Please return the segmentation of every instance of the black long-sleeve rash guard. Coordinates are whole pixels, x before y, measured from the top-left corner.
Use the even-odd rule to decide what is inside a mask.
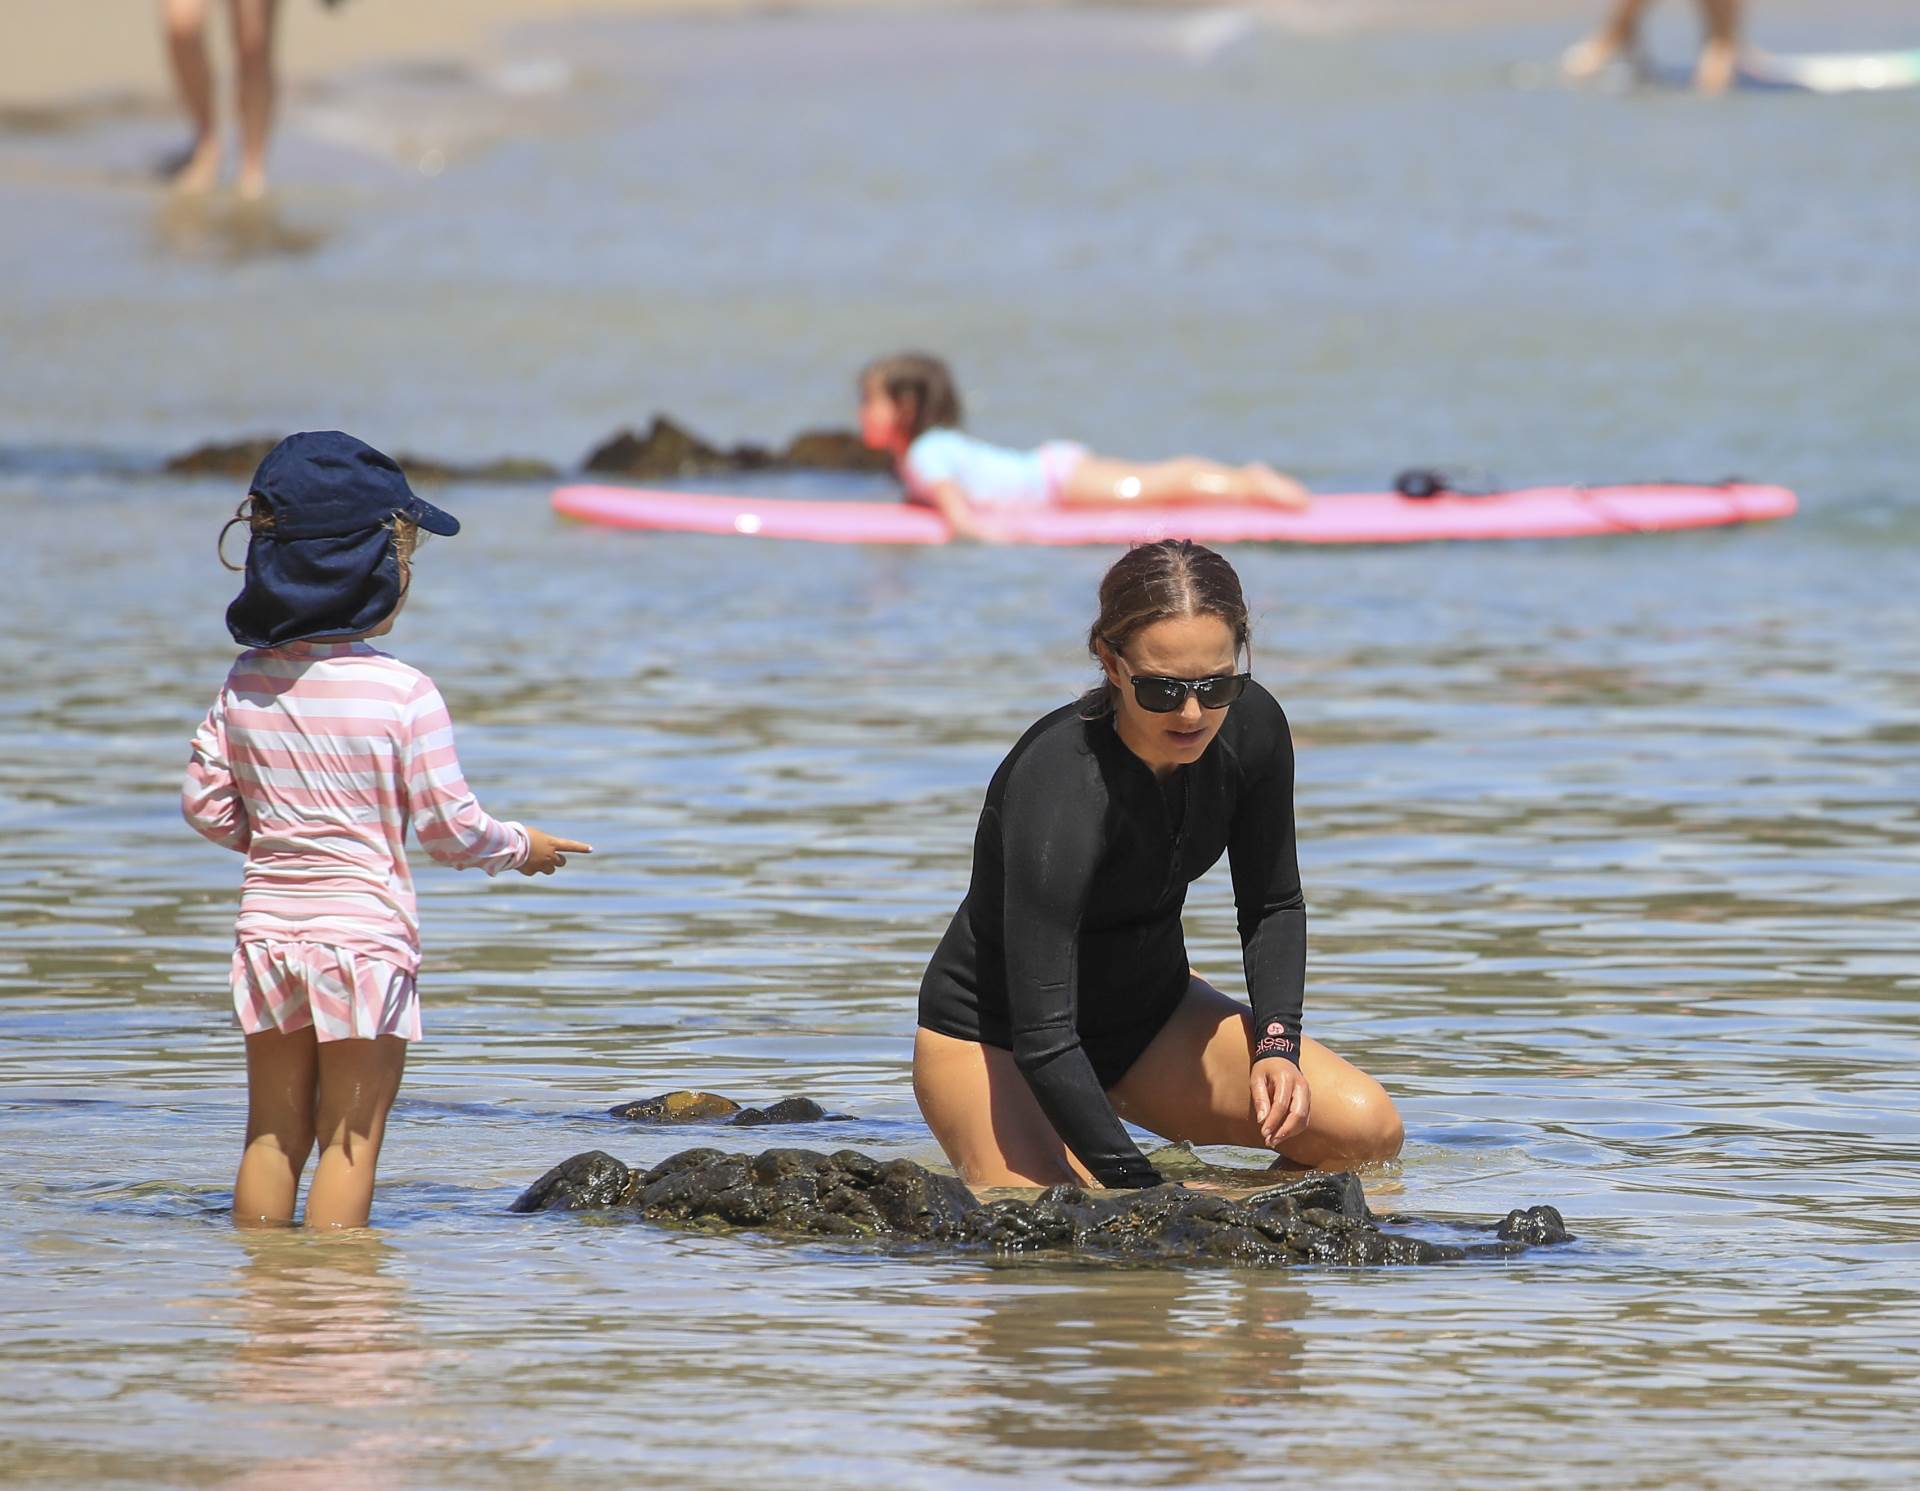
[[[923,978],[919,1023],[949,1035],[1009,1048],[1059,1136],[1104,1186],[1140,1187],[1160,1180],[1128,1135],[1103,1091],[1122,1071],[1099,1072],[1090,1050],[1126,1050],[1129,1034],[1169,1017],[1187,987],[1189,968],[1180,918],[1188,885],[1228,852],[1259,1056],[1298,1058],[1305,972],[1306,919],[1297,861],[1293,801],[1294,758],[1287,720],[1277,701],[1257,683],[1250,684],[1201,758],[1163,783],[1120,741],[1110,716],[1083,719],[1077,704],[1054,711],[1029,729],[993,776],[977,828],[971,885]]]

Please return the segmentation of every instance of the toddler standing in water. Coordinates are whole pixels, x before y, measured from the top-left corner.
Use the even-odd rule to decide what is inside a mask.
[[[863,369],[859,381],[861,435],[864,445],[892,456],[908,500],[936,508],[959,537],[991,537],[991,523],[981,521],[991,510],[1036,506],[1114,506],[1177,503],[1257,503],[1288,509],[1306,508],[1309,494],[1298,481],[1261,463],[1235,467],[1198,457],[1142,462],[1102,457],[1073,442],[1054,441],[1027,452],[1004,448],[963,433],[960,398],[946,363],[926,354],[905,353],[879,359]]]
[[[245,647],[193,742],[182,798],[185,818],[203,837],[247,855],[230,978],[236,1018],[247,1040],[248,1122],[232,1207],[237,1225],[291,1223],[302,1169],[317,1139],[322,1149],[304,1216],[309,1228],[361,1227],[367,1222],[384,1127],[402,1076],[407,1042],[420,1038],[418,915],[403,841],[408,824],[431,857],[453,867],[547,875],[590,846],[487,816],[463,780],[445,705],[430,678],[367,644],[390,630],[408,592],[418,531],[455,535],[458,521],[415,495],[392,459],[339,431],[292,435],[264,458],[238,518],[250,528],[243,589],[226,613],[230,633]]]

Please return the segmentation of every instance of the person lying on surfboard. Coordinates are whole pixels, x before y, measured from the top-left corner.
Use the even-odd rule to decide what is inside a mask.
[[[1694,88],[1703,95],[1717,95],[1726,92],[1737,80],[1741,51],[1739,39],[1741,0],[1697,0],[1705,36],[1694,74]],[[1584,80],[1598,75],[1620,57],[1633,55],[1638,49],[1641,19],[1652,0],[1615,0],[1601,29],[1569,50],[1562,58],[1563,72],[1573,80]]]
[[[1298,511],[1310,501],[1302,483],[1261,463],[1236,467],[1192,456],[1150,463],[1103,457],[1074,442],[1053,441],[1026,452],[997,446],[961,432],[961,403],[951,372],[940,358],[906,352],[878,359],[862,370],[859,381],[861,439],[868,447],[891,455],[908,500],[937,509],[958,537],[991,538],[993,509],[1049,505],[1068,507],[1123,506],[1175,503],[1260,504]]]

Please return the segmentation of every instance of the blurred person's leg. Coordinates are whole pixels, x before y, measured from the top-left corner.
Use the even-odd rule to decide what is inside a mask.
[[[214,106],[213,77],[206,42],[208,0],[161,0],[162,23],[167,54],[179,96],[193,132],[191,144],[179,159],[169,162],[168,171],[181,190],[203,192],[215,185],[220,166],[220,150]]]
[[[278,0],[230,0],[237,69],[236,91],[241,141],[241,163],[236,185],[241,197],[259,198],[266,190],[266,158],[273,116],[275,88],[272,53]]]
[[[1740,51],[1739,34],[1741,14],[1740,0],[1699,0],[1705,35],[1694,78],[1696,90],[1706,94],[1722,94],[1736,82]]]
[[[1596,32],[1566,52],[1562,60],[1563,69],[1570,78],[1583,79],[1596,75],[1618,58],[1637,49],[1641,19],[1651,0],[1616,0],[1606,20]]]

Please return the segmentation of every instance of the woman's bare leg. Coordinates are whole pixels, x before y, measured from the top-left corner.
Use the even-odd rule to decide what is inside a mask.
[[[275,85],[272,53],[278,0],[230,0],[237,69],[236,92],[241,140],[241,164],[235,187],[243,198],[258,199],[266,191],[266,159],[275,99]]]
[[[314,1141],[315,1097],[318,1071],[315,1032],[310,1028],[291,1032],[269,1031],[247,1035],[248,1117],[244,1149],[235,1183],[232,1217],[238,1226],[285,1225],[293,1219],[300,1177]]]
[[[1249,1010],[1195,976],[1174,1016],[1109,1094],[1120,1117],[1172,1140],[1266,1148],[1253,1115],[1250,1093],[1252,1022]],[[1308,1036],[1302,1039],[1301,1070],[1310,1090],[1310,1115],[1307,1130],[1285,1143],[1282,1153],[1291,1162],[1312,1169],[1340,1169],[1393,1157],[1404,1140],[1402,1123],[1391,1099],[1378,1082]]]
[[[1705,36],[1694,79],[1696,90],[1704,94],[1717,95],[1728,90],[1737,80],[1740,55],[1740,0],[1699,0]]]
[[[322,1042],[318,1052],[319,1076],[316,1133],[323,1147],[309,1195],[304,1224],[310,1229],[359,1228],[367,1224],[385,1124],[403,1075],[407,1042],[395,1036]]]
[[[1094,1185],[1094,1180],[1058,1137],[1008,1050],[941,1034],[922,1027],[916,1031],[913,1074],[915,1095],[923,1115],[950,1162],[970,1186],[1044,1186],[1059,1183]]]
[[[1264,464],[1233,467],[1193,456],[1149,464],[1089,455],[1078,461],[1062,482],[1058,501],[1067,506],[1147,505],[1185,502],[1258,503],[1293,509],[1304,508],[1310,499],[1302,484]]]
[[[166,49],[179,97],[194,135],[187,153],[172,177],[177,189],[188,192],[210,191],[219,177],[220,149],[214,102],[213,77],[206,42],[208,0],[162,0],[161,11]]]

